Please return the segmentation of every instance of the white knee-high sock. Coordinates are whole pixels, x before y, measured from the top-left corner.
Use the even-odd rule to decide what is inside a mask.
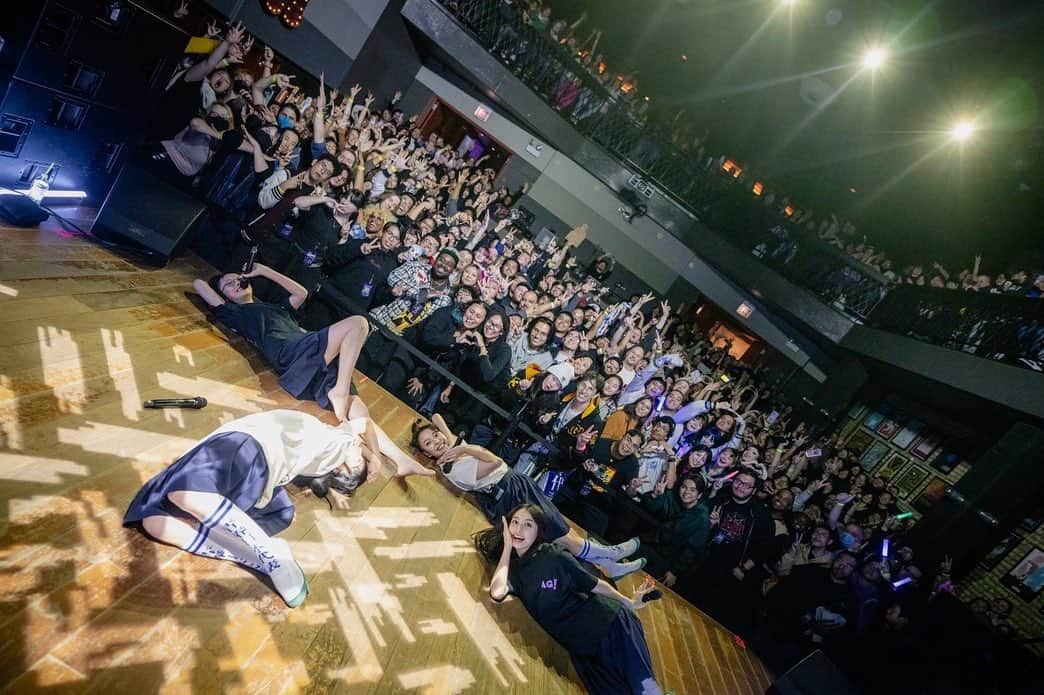
[[[268,575],[278,593],[288,602],[294,600],[304,589],[306,579],[294,560],[288,545],[285,541],[268,536],[248,515],[226,498],[222,498],[215,509],[200,523],[194,540],[185,550],[199,555],[232,561]]]
[[[588,561],[598,567],[611,579],[619,579],[633,572],[640,570],[645,566],[646,561],[643,557],[635,561],[619,562],[603,558],[588,558]]]
[[[577,557],[593,563],[601,559],[617,561],[630,556],[638,550],[640,542],[636,537],[622,543],[610,546],[601,543],[588,537],[584,539],[584,544]]]

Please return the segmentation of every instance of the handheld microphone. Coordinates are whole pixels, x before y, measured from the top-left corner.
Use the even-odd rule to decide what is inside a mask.
[[[661,599],[663,595],[661,590],[655,589],[642,596],[642,602],[646,603]]]
[[[250,254],[241,271],[244,275],[252,270],[253,270],[259,246],[255,245],[251,249]],[[249,279],[242,277],[238,280],[240,288],[246,288],[249,284]]]
[[[446,462],[442,467],[443,473],[448,473],[452,470],[453,462]],[[457,447],[464,438],[464,432],[461,432],[458,436],[455,441],[450,448]]]
[[[207,399],[198,396],[191,398],[179,398],[146,400],[143,404],[145,408],[153,409],[166,408],[179,408],[202,409],[207,405]]]

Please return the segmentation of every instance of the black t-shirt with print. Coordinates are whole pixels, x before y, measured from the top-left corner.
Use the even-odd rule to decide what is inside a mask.
[[[508,578],[512,593],[518,597],[534,620],[571,653],[587,656],[592,655],[619,615],[627,608],[614,599],[591,593],[599,581],[586,571],[572,555],[550,544],[542,544],[532,550],[523,558],[514,559],[510,565]]]
[[[730,497],[727,501],[721,504],[719,523],[710,540],[710,556],[719,566],[730,569],[749,559],[756,561],[764,559],[774,534],[774,524],[768,510],[756,499],[743,504],[738,503]]]

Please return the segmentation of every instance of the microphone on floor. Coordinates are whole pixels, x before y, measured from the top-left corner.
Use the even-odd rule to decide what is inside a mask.
[[[164,408],[179,408],[202,409],[207,405],[207,399],[198,396],[191,398],[181,398],[159,399],[146,400],[143,404],[145,408],[155,409]]]

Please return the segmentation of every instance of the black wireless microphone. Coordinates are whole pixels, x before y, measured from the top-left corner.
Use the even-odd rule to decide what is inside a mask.
[[[663,595],[659,589],[655,589],[643,595],[642,600],[643,603],[646,603],[661,599]]]
[[[207,400],[202,397],[194,397],[191,398],[152,399],[144,401],[144,407],[152,409],[167,408],[179,408],[202,409],[207,405]]]
[[[456,440],[450,448],[457,447],[464,438],[464,432],[461,432],[458,436]],[[443,464],[442,469],[444,473],[449,473],[453,466],[453,462],[447,462],[449,463]]]
[[[254,245],[251,249],[248,259],[244,264],[241,273],[243,275],[250,272],[254,268],[256,256],[258,252],[258,246]],[[238,281],[240,288],[246,288],[249,284],[249,278],[241,277]]]

